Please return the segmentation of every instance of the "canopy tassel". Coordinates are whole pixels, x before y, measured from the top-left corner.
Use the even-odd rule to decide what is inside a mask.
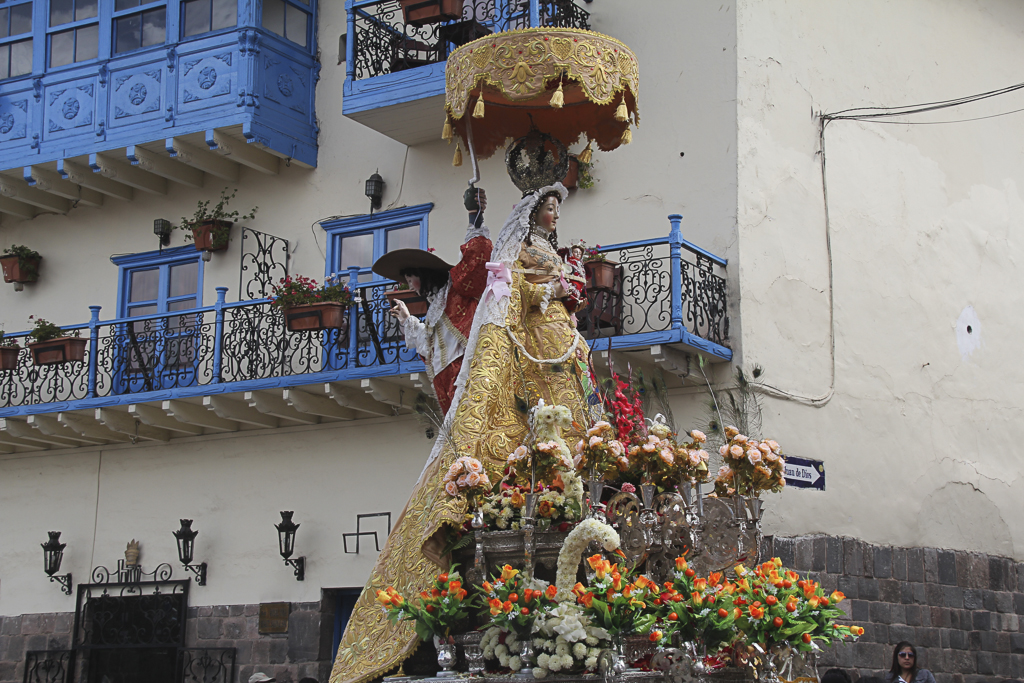
[[[484,118],[485,115],[484,100],[481,92],[475,105],[472,115],[473,118]]]
[[[446,116],[446,119],[443,128],[441,139],[446,141],[450,144],[453,138],[453,129],[450,120],[450,118]]]
[[[463,162],[463,158],[460,146],[457,141],[457,145],[452,164],[455,168],[461,166]]]
[[[558,87],[552,95],[550,101],[550,105],[552,108],[559,109],[564,106],[564,100],[563,87],[560,81]]]
[[[578,156],[578,160],[582,163],[586,164],[590,164],[592,161],[592,143],[589,139],[587,146],[582,150]]]
[[[624,122],[628,120],[628,110],[627,106],[625,102],[625,93],[623,93],[620,103],[617,108],[614,116],[615,120],[620,122]]]
[[[627,127],[624,131],[621,138],[621,144],[626,145],[632,143],[632,138],[631,129]]]

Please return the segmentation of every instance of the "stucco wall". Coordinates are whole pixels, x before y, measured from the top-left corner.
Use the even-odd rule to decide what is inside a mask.
[[[827,187],[834,272],[835,393],[822,408],[771,398],[765,404],[765,427],[790,454],[826,460],[828,492],[787,491],[771,500],[766,519],[769,529],[788,535],[815,532],[852,535],[875,543],[947,547],[1024,558],[1024,528],[1019,522],[1023,457],[1013,443],[1024,400],[1018,361],[1020,287],[1015,284],[1022,245],[1020,113],[972,122],[911,126],[836,120],[826,128]],[[867,106],[892,106],[945,100],[995,89],[1020,81],[1016,65],[1024,54],[1024,7],[1015,2],[911,2],[894,3],[739,2],[738,31],[739,251],[741,362],[765,366],[767,383],[806,398],[827,396],[831,385],[828,261],[817,114]],[[986,116],[1024,107],[1024,96],[1008,95],[974,105],[913,117],[914,121],[944,121]]]

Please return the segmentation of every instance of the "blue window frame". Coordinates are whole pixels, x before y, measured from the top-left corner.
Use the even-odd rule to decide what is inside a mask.
[[[33,4],[31,0],[27,2],[8,2],[0,5],[0,80],[30,74],[33,69]]]
[[[200,344],[201,315],[189,312],[202,306],[203,265],[200,252],[189,246],[180,248],[115,257],[111,261],[119,267],[118,316],[122,318],[139,318],[134,322],[125,322],[115,331],[119,356],[115,388],[124,391],[142,391],[190,384],[194,376]]]
[[[96,59],[99,54],[99,37],[98,0],[50,0],[49,8],[47,36],[48,44],[47,63],[51,69],[75,63]]]
[[[428,203],[354,218],[325,221],[321,225],[328,234],[325,276],[335,273],[346,275],[351,267],[359,267],[359,284],[385,282],[382,278],[372,273],[370,269],[374,261],[389,251],[402,248],[415,248],[426,249],[428,244],[428,216],[433,207],[433,203]]]
[[[310,0],[263,0],[261,24],[264,28],[303,47],[309,47],[311,38],[313,8]]]
[[[237,10],[237,0],[183,0],[181,6],[181,36],[185,38],[223,29],[235,27],[238,19]]]
[[[167,17],[166,0],[115,0],[113,19],[113,53],[119,54],[161,44],[167,41],[166,29]]]

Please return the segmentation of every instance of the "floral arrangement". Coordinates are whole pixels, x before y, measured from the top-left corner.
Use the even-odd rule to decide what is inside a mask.
[[[677,445],[675,453],[674,463],[671,469],[671,475],[676,481],[685,480],[692,484],[699,482],[704,482],[708,480],[708,466],[709,454],[701,446],[708,441],[706,435],[698,430],[692,430],[689,434],[691,441],[685,444]]]
[[[585,263],[590,262],[605,261],[607,260],[607,256],[605,252],[600,251],[602,245],[597,245],[590,247],[584,245],[584,255],[583,259]],[[582,163],[581,165],[581,172],[582,170]]]
[[[348,306],[353,303],[352,294],[347,284],[342,284],[340,275],[333,274],[327,278],[321,287],[316,280],[299,275],[293,277],[289,276],[281,279],[279,283],[272,285],[271,305],[281,309],[288,309],[296,306],[323,303],[334,302]]]
[[[567,490],[563,492],[551,486],[540,487],[537,499],[536,516],[536,527],[540,530],[556,528],[561,531],[565,531],[582,516],[580,500]],[[526,498],[529,489],[512,486],[488,497],[481,505],[488,528],[503,530],[517,530],[521,528]]]
[[[485,660],[497,660],[500,666],[509,668],[513,671],[518,671],[522,669],[521,659],[518,653],[522,643],[517,637],[515,633],[510,631],[504,631],[497,627],[491,627],[484,631],[480,644]]]
[[[556,587],[552,585],[543,590],[535,590],[529,587],[520,572],[505,564],[500,575],[492,577],[492,581],[484,581],[480,588],[481,593],[489,608],[491,625],[505,631],[514,632],[522,637],[526,637],[531,633],[536,618],[555,606]]]
[[[535,440],[532,447],[521,445],[506,458],[511,474],[527,482],[530,488],[536,483],[529,476],[535,473],[537,481],[552,483],[561,476],[560,473],[574,470],[574,463],[568,447],[561,435],[561,430],[572,428],[572,413],[567,407],[559,405],[546,405],[542,398],[537,405],[531,409],[529,420],[532,435]],[[520,475],[520,465],[524,468]]]
[[[407,282],[396,282],[391,291],[407,291],[411,289]]]
[[[606,629],[594,625],[591,617],[578,605],[570,603],[561,603],[536,619],[533,643],[536,653],[536,665],[532,671],[534,678],[544,678],[550,673],[573,673],[596,670],[600,651],[610,646],[610,635]]]
[[[682,640],[703,644],[713,652],[731,644],[737,635],[735,623],[738,616],[732,604],[732,596],[736,590],[736,585],[724,580],[722,572],[715,572],[706,577],[696,577],[696,572],[688,564],[684,556],[675,560],[674,580],[665,584],[665,590],[655,602],[659,603],[658,617],[663,626],[662,637],[667,640],[675,633],[679,633]]]
[[[468,592],[463,586],[461,577],[455,569],[458,565],[453,565],[451,570],[436,577],[431,587],[419,594],[419,605],[414,604],[407,600],[392,587],[376,591],[376,598],[391,621],[396,622],[404,620],[414,621],[417,636],[422,640],[428,640],[435,636],[446,641],[458,623],[465,620],[473,606],[473,597],[467,598]]]
[[[573,588],[581,558],[591,542],[599,542],[606,552],[618,551],[620,547],[620,536],[613,527],[595,518],[589,518],[584,520],[573,529],[566,538],[559,552],[557,563],[556,584],[558,590],[557,599],[568,601],[574,600]]]
[[[721,467],[715,482],[715,496],[730,496],[736,494],[755,497],[764,491],[778,492],[785,486],[784,469],[785,462],[781,455],[781,450],[778,443],[772,440],[758,441],[741,434],[735,427],[729,426],[724,430],[729,441],[720,448],[720,453],[726,464]]]
[[[9,336],[5,336],[4,330],[0,330],[0,347],[13,348],[20,348],[17,343],[16,338]]]
[[[603,420],[595,422],[586,432],[586,438],[578,441],[574,449],[576,453],[573,462],[578,472],[593,472],[593,476],[608,480],[615,479],[620,473],[628,468],[629,464],[625,446],[615,438],[615,430],[609,422]]]
[[[490,491],[492,484],[481,462],[477,459],[467,456],[461,456],[453,463],[443,478],[445,491],[450,496],[455,497],[465,494],[471,507],[476,507],[486,494]]]
[[[760,644],[764,649],[776,644],[785,643],[801,651],[816,649],[815,640],[827,644],[849,638],[854,640],[865,632],[862,627],[839,625],[835,620],[847,616],[837,605],[846,597],[839,591],[833,591],[830,596],[825,596],[820,584],[807,578],[801,580],[798,574],[783,568],[780,558],[776,557],[751,570],[739,564],[735,570],[739,578],[733,598],[736,625],[744,635],[747,642]]]
[[[194,238],[191,230],[208,221],[224,221],[232,224],[242,220],[250,220],[255,217],[259,207],[255,206],[248,213],[243,215],[237,210],[227,211],[228,206],[237,193],[237,188],[229,194],[226,186],[221,192],[219,202],[210,208],[211,200],[199,201],[197,205],[197,209],[192,218],[182,217],[178,228],[186,230],[186,239],[190,240]],[[223,244],[227,242],[230,229],[229,225],[218,225],[213,228],[212,238],[215,245]]]
[[[58,326],[42,318],[37,318],[33,315],[29,315],[29,320],[34,321],[33,328],[28,336],[36,343],[49,341],[60,338],[72,336],[75,337],[80,337],[80,331],[76,330],[67,332],[63,330]]]
[[[577,583],[572,591],[579,603],[595,625],[605,629],[612,635],[649,632],[656,623],[657,616],[653,602],[659,595],[657,584],[641,574],[631,583],[629,569],[613,564],[598,554],[588,558],[587,562],[595,574],[592,584],[589,588]]]

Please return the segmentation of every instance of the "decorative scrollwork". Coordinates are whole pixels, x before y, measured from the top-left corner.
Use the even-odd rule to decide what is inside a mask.
[[[236,648],[183,648],[178,651],[180,675],[182,683],[231,683],[235,679]]]
[[[288,240],[247,228],[243,228],[239,285],[239,300],[268,298],[271,294],[271,285],[289,275],[290,245]]]
[[[25,657],[25,671],[23,679],[25,683],[65,683],[68,679],[69,673],[73,669],[74,653],[70,650],[47,650],[43,651],[27,651]]]
[[[713,272],[713,262],[704,255],[694,254],[695,262],[682,261],[681,266],[682,290],[684,306],[685,322],[688,328],[696,335],[722,345],[728,345],[729,325],[726,308],[726,280]]]

